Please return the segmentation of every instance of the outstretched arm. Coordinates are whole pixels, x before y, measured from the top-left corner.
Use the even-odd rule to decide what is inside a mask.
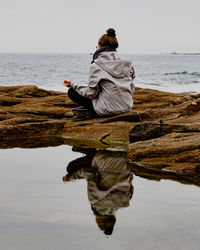
[[[73,83],[71,83],[71,85],[79,94],[92,100],[93,99],[98,95],[99,91],[99,83],[102,78],[101,76],[101,72],[102,70],[97,64],[93,63],[91,66],[90,71],[89,81],[88,86],[79,86]]]

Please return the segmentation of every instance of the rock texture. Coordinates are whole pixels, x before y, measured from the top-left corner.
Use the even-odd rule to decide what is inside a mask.
[[[12,141],[16,145],[17,141],[27,140],[28,139],[38,137],[46,137],[54,135],[58,133],[62,128],[66,122],[67,118],[72,117],[69,106],[65,97],[64,93],[43,90],[35,86],[17,86],[13,87],[0,87],[0,137],[1,145],[6,145],[5,141],[9,141],[10,146]]]
[[[143,121],[135,125],[130,131],[130,143],[128,147],[128,158],[130,162],[133,162],[139,166],[149,170],[155,170],[160,171],[173,172],[181,174],[198,173],[200,165],[200,94],[170,94],[169,100],[173,103],[160,107],[161,102],[158,100],[159,104],[157,109],[147,108],[146,111],[151,109],[155,115],[153,115],[151,121]],[[171,98],[173,95],[173,101]]]
[[[79,147],[85,147],[118,150],[127,150],[127,154],[128,160],[141,169],[145,169],[148,171],[156,171],[164,173],[175,173],[181,175],[188,175],[195,174],[199,177],[200,163],[200,94],[184,93],[176,94],[148,89],[144,89],[136,88],[133,98],[134,100],[134,107],[131,112],[112,117],[89,119],[80,119],[74,118],[71,109],[77,106],[68,99],[66,93],[44,90],[34,86],[26,85],[28,86],[0,87],[0,148],[21,146],[24,147],[33,147],[43,145],[58,145],[64,143],[70,144]]]

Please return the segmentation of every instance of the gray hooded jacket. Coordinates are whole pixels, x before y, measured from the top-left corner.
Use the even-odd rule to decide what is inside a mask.
[[[89,82],[88,86],[79,86],[73,83],[72,82],[72,86],[79,94],[92,100],[93,105],[94,109],[99,116],[105,116],[114,115],[130,111],[133,106],[133,96],[134,88],[133,79],[135,78],[135,74],[134,69],[131,62],[120,58],[116,51],[102,51],[98,56],[98,58],[91,65],[90,71]]]

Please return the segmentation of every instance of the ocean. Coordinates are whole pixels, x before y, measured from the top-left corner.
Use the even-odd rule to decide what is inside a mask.
[[[87,85],[90,65],[93,56],[90,53],[86,54],[8,54],[0,54],[0,86],[27,85],[35,85],[42,88],[51,90],[66,91],[66,89],[63,85],[63,79],[70,80],[79,84]],[[146,55],[142,55],[122,54],[121,57],[132,61],[136,72],[135,85],[136,87],[149,88],[176,93],[185,92],[200,92],[200,55],[180,55],[168,54]]]

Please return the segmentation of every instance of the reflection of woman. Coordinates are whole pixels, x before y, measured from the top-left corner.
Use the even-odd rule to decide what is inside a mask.
[[[133,80],[135,76],[134,70],[132,64],[128,61],[120,58],[116,50],[118,47],[118,43],[114,29],[108,29],[106,34],[104,34],[99,38],[98,43],[98,49],[94,54],[92,63],[90,69],[90,74],[89,79],[88,86],[80,86],[67,80],[64,81],[65,86],[70,87],[68,93],[69,98],[90,111],[99,116],[105,116],[118,114],[130,111],[133,105],[133,101],[132,97],[134,88]]]
[[[113,228],[116,220],[115,215],[118,208],[127,207],[131,198],[133,193],[133,189],[132,182],[133,176],[127,168],[127,164],[126,157],[123,153],[109,152],[98,151],[95,155],[93,152],[92,158],[89,154],[76,160],[71,162],[67,169],[71,172],[64,177],[63,178],[64,181],[68,181],[76,179],[85,178],[88,183],[88,198],[95,216],[96,216],[96,221],[99,227],[105,234],[110,235],[112,234]],[[81,165],[79,170],[77,166],[79,162]],[[75,172],[72,171],[74,166],[76,168]],[[83,169],[83,162],[86,162]],[[85,160],[88,159],[88,162]]]

